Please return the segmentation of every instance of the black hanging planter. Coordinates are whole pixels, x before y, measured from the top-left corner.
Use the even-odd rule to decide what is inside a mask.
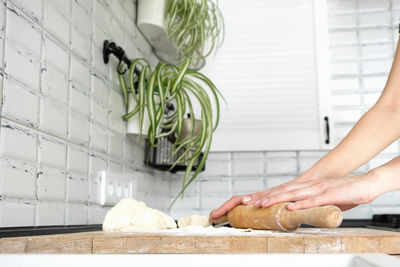
[[[186,150],[182,150],[175,155],[171,157],[170,154],[173,149],[173,143],[166,137],[164,137],[157,139],[157,143],[155,147],[151,147],[146,141],[145,144],[145,164],[146,164],[160,170],[167,171],[174,173],[178,171],[186,171],[187,166],[185,162],[178,164],[172,169],[171,168],[174,163]],[[197,170],[197,168],[203,157],[203,152],[197,158],[195,163],[192,168],[193,171]],[[185,157],[187,160],[192,154],[188,153]],[[205,171],[205,163],[204,165],[201,171]]]

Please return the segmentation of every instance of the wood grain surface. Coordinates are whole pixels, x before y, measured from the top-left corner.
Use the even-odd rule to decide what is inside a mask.
[[[273,232],[267,233],[256,232],[235,234],[187,234],[162,232],[164,233],[115,233],[93,232],[53,235],[7,238],[0,239],[0,253],[83,253],[87,254],[108,253],[373,253],[400,254],[400,233],[387,231],[362,228],[341,228],[335,229],[301,228],[292,233]]]

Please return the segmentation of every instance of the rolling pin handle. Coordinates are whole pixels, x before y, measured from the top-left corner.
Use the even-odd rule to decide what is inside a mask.
[[[339,226],[342,222],[342,215],[341,211],[337,206],[331,205],[324,206],[307,209],[291,211],[287,210],[285,204],[284,210],[281,214],[279,222],[287,231],[291,231],[297,229],[301,224],[305,224],[323,228],[335,228]]]

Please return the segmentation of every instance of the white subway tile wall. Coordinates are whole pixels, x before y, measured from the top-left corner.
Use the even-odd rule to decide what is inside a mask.
[[[0,72],[1,104],[0,153],[0,227],[38,225],[100,224],[110,206],[100,206],[100,178],[98,172],[106,169],[115,183],[132,182],[132,191],[127,193],[153,207],[165,210],[170,202],[170,174],[153,170],[143,165],[144,155],[143,142],[125,135],[125,124],[120,117],[124,113],[116,72],[117,61],[113,58],[110,64],[103,64],[102,48],[104,39],[112,39],[124,48],[131,58],[139,56],[148,58],[153,64],[158,63],[150,47],[135,25],[136,1],[130,0],[107,1],[103,0],[63,1],[38,0],[34,1],[10,0],[0,0]],[[121,190],[130,191],[129,186]]]
[[[400,17],[400,0],[383,0],[379,1],[367,0],[328,0],[329,18],[329,29],[332,77],[331,87],[333,108],[332,118],[335,145],[351,130],[355,123],[376,101],[384,87],[394,53],[398,38],[398,25]],[[192,193],[181,202],[180,198],[171,213],[175,216],[193,213],[206,214],[224,202],[232,195],[254,192],[273,187],[285,182],[289,181],[306,170],[318,161],[328,151],[312,151],[268,152],[262,153],[247,152],[212,153],[209,157],[205,171],[197,183],[200,189],[198,193],[198,205],[191,210],[184,204],[187,198],[191,200],[197,196]],[[375,213],[400,213],[400,205],[399,192],[391,192],[380,197],[369,205],[362,205],[344,213],[344,218],[351,219],[369,219]],[[367,164],[358,169],[355,173],[365,172],[384,163],[399,155],[400,143],[396,142]]]

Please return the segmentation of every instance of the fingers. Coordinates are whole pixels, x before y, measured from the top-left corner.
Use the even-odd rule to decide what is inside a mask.
[[[257,200],[262,197],[265,191],[261,192],[259,192],[247,195],[242,196],[242,203],[247,205],[248,204],[254,203]]]
[[[212,219],[216,219],[224,215],[230,210],[237,206],[237,205],[244,204],[246,205],[254,203],[257,200],[262,197],[265,192],[265,191],[261,192],[257,192],[252,194],[239,196],[234,196],[232,197],[211,214],[210,216]]]
[[[224,215],[230,210],[238,205],[242,204],[242,200],[243,196],[233,196],[210,215],[211,219],[215,219],[219,218]]]
[[[258,208],[263,207],[265,208],[273,205],[277,203],[283,202],[296,201],[304,199],[308,197],[311,197],[321,192],[317,192],[313,186],[318,182],[312,180],[303,182],[293,180],[293,181],[286,183],[270,189],[252,194],[240,196],[234,196],[222,205],[209,216],[213,219],[216,219],[226,214],[230,210],[237,206],[237,205],[244,204],[246,205],[251,204]]]
[[[254,203],[254,206],[258,208],[266,208],[278,203],[285,202],[296,201],[315,196],[316,195],[321,193],[320,191],[313,187],[305,187],[300,189],[279,193],[281,194],[269,195],[268,195],[260,199]]]
[[[293,192],[299,193],[304,193],[307,191],[297,191],[299,190],[306,189],[314,185],[317,181],[296,182],[293,181],[286,183],[263,192],[263,195],[254,201],[254,206],[258,208],[263,207],[268,207],[279,202],[286,201],[294,201]]]
[[[331,191],[328,190],[323,193],[315,195],[311,197],[291,203],[286,206],[288,210],[298,210],[312,208],[321,206],[325,205],[336,204],[337,200],[337,193],[335,196],[335,193]]]
[[[282,188],[278,188],[281,190],[273,190],[270,194],[271,197],[279,194],[284,191],[286,192],[295,190],[307,187],[314,185],[318,181],[308,181],[304,182],[290,182],[282,185]]]
[[[328,200],[323,197],[325,196],[321,196],[313,198],[298,201],[293,203],[291,203],[286,206],[288,210],[298,210],[312,208],[316,207],[330,204]]]

